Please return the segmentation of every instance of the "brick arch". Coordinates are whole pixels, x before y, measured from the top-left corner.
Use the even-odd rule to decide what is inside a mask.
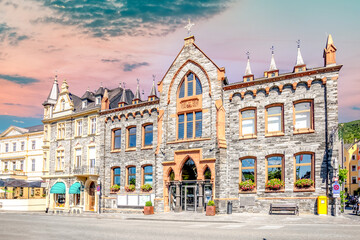
[[[199,167],[195,160],[188,155],[181,161],[181,163],[179,165],[179,173],[178,171],[179,176],[179,180],[183,181],[181,180],[183,180],[182,177],[182,171],[184,166],[186,162],[190,159],[194,162],[196,168],[197,174],[197,181],[199,178]]]
[[[167,102],[170,103],[170,98],[171,90],[173,86],[174,82],[176,78],[179,74],[182,69],[188,64],[191,63],[198,67],[205,75],[208,82],[209,88],[209,95],[211,95],[211,86],[210,79],[207,73],[203,67],[201,65],[194,61],[190,59],[188,59],[176,72],[173,77],[170,84],[168,91],[168,98]]]

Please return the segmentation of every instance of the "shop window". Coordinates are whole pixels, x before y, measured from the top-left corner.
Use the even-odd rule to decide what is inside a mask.
[[[299,100],[301,101],[294,102],[294,131],[295,133],[300,132],[307,132],[314,129],[313,118],[313,101],[311,100]]]
[[[179,98],[189,97],[191,96],[198,95],[202,94],[202,88],[200,80],[191,72],[187,74],[183,80],[180,86],[179,93]],[[194,86],[195,84],[195,88]]]
[[[273,156],[268,156],[266,159],[266,181],[268,181],[272,179],[279,179],[283,181],[284,181],[283,171],[284,167],[283,155],[271,155]]]
[[[136,185],[136,167],[128,167],[128,174],[127,185]]]
[[[240,137],[256,137],[256,108],[245,108],[247,109],[240,110]]]
[[[256,184],[256,158],[252,157],[243,157],[245,158],[241,158],[239,162],[240,166],[239,167],[240,170],[239,175],[240,181],[238,182],[244,182],[250,180],[254,183]]]
[[[188,113],[180,114],[178,116],[178,139],[183,139],[200,138],[202,135],[202,112],[192,112]]]
[[[147,124],[149,125],[144,125],[143,128],[143,145],[144,147],[148,146],[152,146],[153,144],[153,125],[151,124]]]
[[[152,165],[147,165],[149,166],[144,166],[143,169],[143,184],[148,184],[152,185],[153,183],[153,169]]]
[[[281,104],[278,104],[269,106],[266,107],[265,116],[265,133],[271,135],[275,135],[280,134],[284,132],[283,125],[283,105]]]
[[[115,129],[112,131],[113,137],[113,141],[112,146],[113,150],[117,150],[121,149],[121,129]]]
[[[136,127],[131,127],[127,129],[128,138],[127,145],[128,148],[135,148],[136,146]]]
[[[57,207],[64,207],[65,205],[65,194],[54,194],[54,198],[56,206]]]

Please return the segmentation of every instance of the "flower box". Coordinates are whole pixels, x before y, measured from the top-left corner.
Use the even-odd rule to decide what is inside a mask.
[[[251,180],[246,180],[248,181],[240,182],[239,184],[239,188],[240,192],[247,193],[256,192],[256,187],[255,183]]]
[[[112,186],[111,185],[110,189],[112,193],[116,193],[120,191],[120,186],[116,184]]]
[[[126,186],[125,187],[125,191],[128,192],[134,192],[135,190],[135,185],[128,185]]]
[[[267,191],[272,190],[278,191],[278,190],[282,189],[285,185],[283,181],[279,179],[273,178],[275,179],[272,179],[268,181],[267,182],[265,186]]]
[[[150,184],[145,184],[141,186],[142,193],[143,192],[148,192],[152,191],[152,185]]]

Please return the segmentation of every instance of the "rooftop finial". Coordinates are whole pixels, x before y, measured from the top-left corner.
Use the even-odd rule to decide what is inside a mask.
[[[126,86],[126,83],[124,81],[123,83],[123,87],[125,90]]]
[[[297,54],[297,58],[295,66],[304,65],[304,62],[301,54],[300,47],[300,39],[296,41],[298,50]]]
[[[155,81],[156,75],[152,75],[153,79],[153,83],[151,91],[149,97],[157,96],[156,93]]]
[[[122,88],[122,83],[120,81],[119,85],[119,88]]]
[[[191,28],[196,24],[192,23],[191,22],[189,17],[188,22],[188,24],[183,28],[186,28],[188,31],[188,36],[191,36]]]
[[[248,51],[246,52],[247,58],[248,59],[250,59],[250,52]]]
[[[270,48],[272,55],[270,66],[269,71],[277,70],[276,63],[275,65],[274,52],[274,46],[273,46]]]
[[[274,54],[274,45],[273,47],[272,45],[270,49],[272,54]]]
[[[250,52],[248,51],[246,52],[247,58],[247,63],[245,71],[245,76],[252,75],[252,73],[250,65]]]
[[[295,42],[297,43],[297,47],[300,48],[300,39],[299,39]]]
[[[101,86],[99,87],[103,87],[103,82],[101,82]]]

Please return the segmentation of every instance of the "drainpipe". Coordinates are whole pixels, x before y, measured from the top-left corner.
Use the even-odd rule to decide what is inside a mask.
[[[326,145],[325,149],[326,167],[326,193],[327,197],[329,193],[329,161],[328,156],[329,158],[328,150],[329,152],[328,145],[328,122],[327,105],[327,86],[325,83],[324,90],[324,95],[325,113],[325,145]]]

